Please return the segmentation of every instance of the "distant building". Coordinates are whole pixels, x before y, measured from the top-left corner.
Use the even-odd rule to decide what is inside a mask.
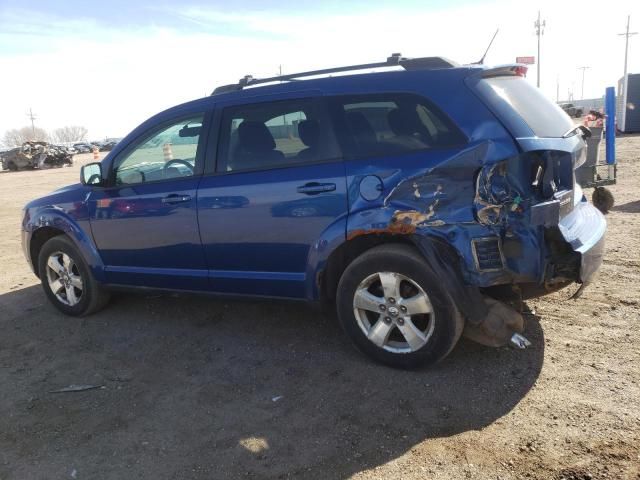
[[[618,85],[618,90],[619,94],[617,98],[616,107],[616,118],[618,130],[627,133],[640,132],[640,74],[628,74],[628,89],[626,97],[626,105],[624,105],[624,96],[623,85],[624,77],[619,80]]]

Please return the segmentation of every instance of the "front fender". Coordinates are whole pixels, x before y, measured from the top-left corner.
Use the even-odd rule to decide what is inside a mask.
[[[104,283],[104,265],[91,236],[88,216],[78,211],[71,213],[56,207],[47,207],[28,209],[23,224],[23,248],[28,260],[30,260],[30,249],[31,241],[39,229],[46,228],[51,228],[61,231],[69,237],[80,251],[96,280]],[[80,204],[79,209],[87,208]]]

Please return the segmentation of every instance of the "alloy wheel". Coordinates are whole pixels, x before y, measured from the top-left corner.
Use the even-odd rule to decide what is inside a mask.
[[[435,313],[429,298],[425,291],[414,281],[406,276],[393,272],[377,272],[364,279],[356,288],[353,301],[353,309],[356,320],[360,328],[371,342],[383,349],[395,353],[409,353],[417,351],[427,344],[433,333],[435,322]]]
[[[47,260],[46,274],[49,287],[51,291],[61,303],[70,306],[75,306],[81,301],[84,285],[78,266],[68,254],[61,252],[56,252],[51,254]]]

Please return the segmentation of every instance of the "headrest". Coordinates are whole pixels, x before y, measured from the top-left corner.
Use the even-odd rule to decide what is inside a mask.
[[[274,149],[276,144],[271,133],[264,123],[256,121],[243,121],[238,128],[238,146],[249,152],[259,153],[269,151]]]
[[[411,135],[419,131],[419,124],[420,120],[416,112],[408,109],[397,108],[392,110],[388,113],[387,118],[390,127],[394,134],[399,135]]]
[[[304,144],[308,147],[313,147],[317,146],[319,141],[320,135],[320,126],[318,121],[314,120],[307,119],[299,122],[298,127],[298,133],[300,138]]]
[[[348,125],[354,137],[359,144],[366,143],[374,143],[378,140],[374,130],[362,112],[348,112],[345,116]]]

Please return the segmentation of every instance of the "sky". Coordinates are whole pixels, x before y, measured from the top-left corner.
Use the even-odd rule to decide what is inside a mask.
[[[275,75],[281,65],[284,73],[359,63],[382,61],[394,51],[410,57],[443,56],[464,64],[479,60],[497,27],[500,31],[484,62],[491,65],[513,63],[516,56],[538,55],[534,23],[539,9],[546,24],[542,41],[541,89],[555,101],[559,82],[560,101],[566,99],[570,90],[578,100],[582,93],[582,71],[577,68],[585,65],[584,98],[602,97],[606,86],[615,85],[622,75],[624,60],[624,38],[616,34],[624,32],[627,15],[631,15],[631,31],[640,31],[640,4],[637,0],[585,1],[474,1],[468,0],[324,1],[244,0],[240,2],[214,0],[206,2],[150,0],[68,1],[0,0],[0,139],[6,130],[29,125],[29,108],[37,116],[36,125],[48,130],[67,125],[83,125],[89,129],[89,139],[123,136],[148,117],[175,104],[207,95],[218,85],[232,83],[248,73],[256,77]],[[640,34],[630,39],[629,72],[640,73]],[[529,69],[527,80],[535,84],[537,64]]]

